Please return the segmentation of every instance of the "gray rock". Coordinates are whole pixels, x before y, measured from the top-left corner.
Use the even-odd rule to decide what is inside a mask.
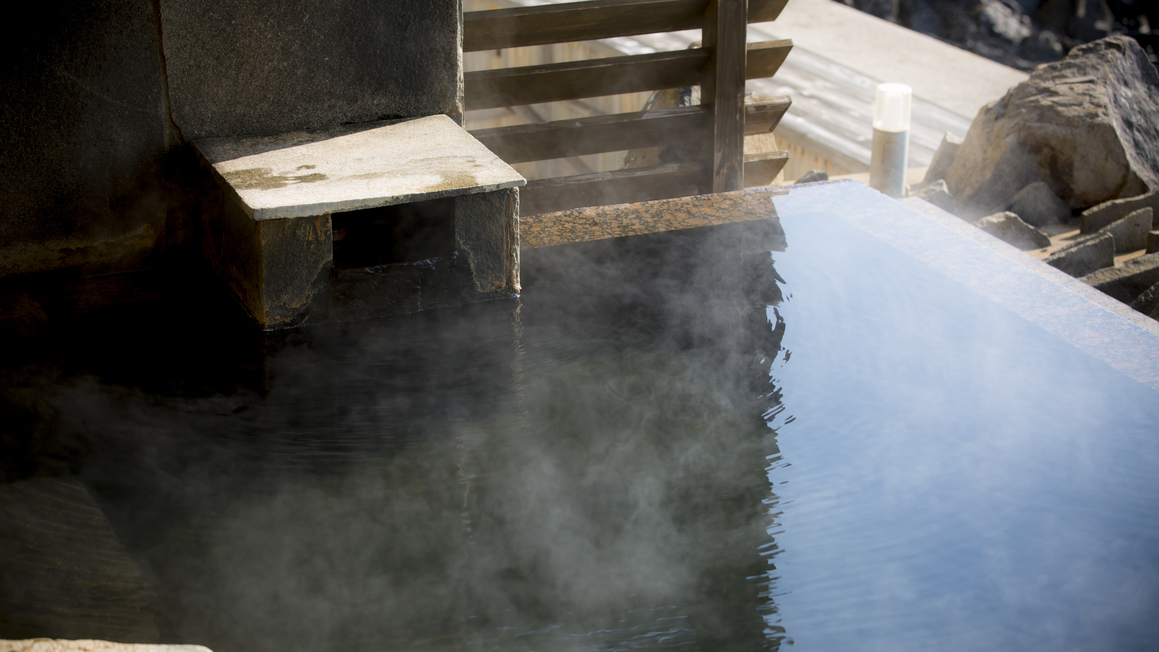
[[[1132,197],[1108,201],[1092,207],[1084,211],[1081,215],[1081,233],[1093,233],[1139,209],[1149,206],[1155,213],[1159,213],[1159,190]]]
[[[1035,182],[1025,187],[1014,196],[1010,210],[1018,215],[1029,224],[1040,227],[1055,224],[1064,223],[1070,219],[1071,213],[1070,207],[1056,195],[1047,183],[1041,182]]]
[[[943,179],[952,165],[962,143],[964,139],[949,132],[946,132],[934,155],[923,179],[924,184],[929,183]]]
[[[824,171],[810,170],[794,182],[798,184],[822,181],[828,180],[828,173]]]
[[[1102,269],[1082,277],[1081,280],[1110,296],[1124,303],[1131,303],[1148,288],[1159,281],[1159,252],[1136,258],[1120,266]]]
[[[268,134],[393,118],[462,113],[459,40],[460,0],[431,0],[427,2],[376,2],[368,0],[305,0],[289,3],[225,0],[208,4],[194,0],[160,0],[161,31],[173,118],[187,141],[211,137]]]
[[[954,200],[947,187],[944,181],[940,179],[930,183],[925,183],[918,187],[910,196],[915,196],[925,200],[952,214],[956,214],[956,206]]]
[[[1134,196],[1159,187],[1159,74],[1135,40],[1115,35],[1074,49],[1064,60],[1039,66],[1026,81],[1013,88],[1000,100],[980,109],[945,179],[964,214],[985,215],[1009,207],[1018,191],[1036,181],[1043,181],[1073,209],[1082,209],[1113,199]]]
[[[1147,233],[1147,244],[1145,253],[1147,254],[1156,253],[1159,249],[1159,230],[1154,230]]]
[[[1113,236],[1108,233],[1099,233],[1082,237],[1071,245],[1052,254],[1046,258],[1044,262],[1076,278],[1085,276],[1100,269],[1114,266],[1115,241]]]
[[[1159,312],[1159,283],[1156,283],[1139,295],[1130,305],[1131,308],[1146,315],[1154,317],[1155,313]]]
[[[1144,208],[1133,212],[1127,216],[1099,230],[1114,235],[1116,246],[1116,253],[1125,253],[1143,249],[1147,246],[1147,234],[1151,229],[1153,221],[1153,212],[1151,208]]]
[[[1049,236],[1038,229],[1021,220],[1018,215],[1011,212],[1002,212],[982,218],[973,224],[979,228],[1023,250],[1034,249],[1049,246],[1050,242]]]

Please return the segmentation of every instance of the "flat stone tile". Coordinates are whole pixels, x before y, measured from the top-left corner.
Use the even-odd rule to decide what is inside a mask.
[[[535,248],[605,239],[612,237],[601,224],[597,216],[592,214],[586,209],[571,209],[558,212],[520,218],[520,247]]]
[[[1128,315],[1129,308],[1027,254],[933,206],[908,201],[905,205],[853,180],[801,185],[776,201],[782,220],[809,219],[809,213],[832,213],[987,298],[1154,390],[1159,390],[1159,335],[1142,315]]]
[[[617,237],[623,237],[689,229],[777,217],[771,198],[789,191],[761,189],[606,206],[578,208],[524,218],[521,222],[521,237],[527,249]]]
[[[302,133],[286,134],[283,146],[274,139],[214,139],[195,143],[202,155],[235,192],[246,212],[255,220],[303,217],[496,190],[525,185],[521,176],[446,115],[437,115],[385,125],[313,142]]]

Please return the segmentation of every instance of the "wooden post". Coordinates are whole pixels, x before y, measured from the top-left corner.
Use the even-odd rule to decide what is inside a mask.
[[[706,10],[702,38],[703,47],[714,49],[705,73],[701,96],[701,104],[711,104],[713,113],[713,126],[710,138],[712,162],[712,191],[716,193],[740,190],[743,186],[744,93],[746,74],[746,45],[748,6],[747,0],[712,0]]]

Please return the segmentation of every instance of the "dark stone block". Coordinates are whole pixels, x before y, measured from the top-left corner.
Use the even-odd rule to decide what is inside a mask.
[[[10,18],[1,40],[4,62],[0,85],[4,90],[0,106],[0,169],[0,194],[5,200],[0,222],[0,275],[68,268],[87,274],[114,272],[141,266],[165,247],[168,215],[176,205],[164,179],[164,156],[175,134],[167,131],[157,27],[152,3],[147,0],[112,0],[105,2],[30,3],[21,19]]]
[[[461,77],[458,59],[459,3],[455,0],[431,0],[424,2],[388,2],[301,0],[284,2],[240,0],[206,3],[183,0],[161,0],[164,50],[174,119],[186,139],[285,132],[399,117],[461,113]]]

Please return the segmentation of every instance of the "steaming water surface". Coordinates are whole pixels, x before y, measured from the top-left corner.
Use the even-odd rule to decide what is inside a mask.
[[[121,319],[84,335],[86,346],[56,342],[36,361],[4,372],[3,405],[27,435],[21,474],[79,475],[91,488],[153,587],[179,638],[217,650],[760,650],[793,643],[799,649],[1145,649],[1159,639],[1159,403],[1148,389],[829,214],[784,219],[787,247],[767,224],[525,252],[523,298],[395,319],[310,327],[255,345],[232,333],[178,328],[187,348],[155,361],[140,353],[140,332]],[[77,353],[100,341],[106,354]]]

